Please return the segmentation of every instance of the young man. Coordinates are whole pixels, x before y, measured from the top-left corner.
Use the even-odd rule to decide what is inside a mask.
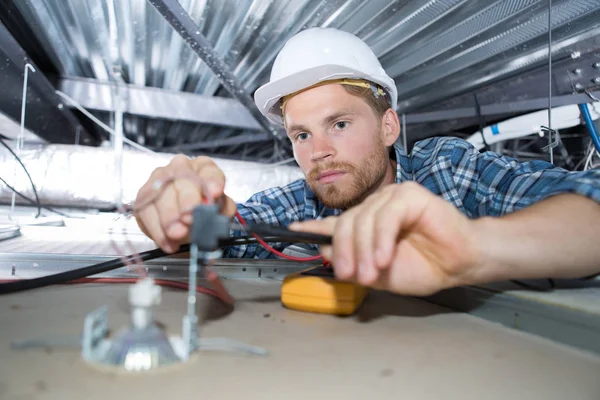
[[[317,28],[303,31],[288,41],[275,60],[270,81],[255,93],[256,104],[264,115],[285,127],[297,162],[307,179],[258,193],[243,204],[236,204],[227,197],[224,213],[233,217],[236,209],[245,220],[288,226],[292,229],[333,234],[333,246],[321,247],[321,253],[333,264],[337,278],[407,295],[426,295],[454,286],[510,279],[580,277],[600,272],[600,171],[569,172],[542,161],[522,163],[490,152],[480,153],[467,142],[456,138],[433,138],[417,142],[410,155],[394,144],[401,133],[396,111],[397,95],[395,82],[388,77],[370,48],[357,37],[338,30]],[[135,215],[142,230],[167,252],[175,251],[188,237],[189,216],[180,217],[181,211],[188,210],[200,202],[200,189],[190,181],[177,180],[166,189],[153,206]],[[166,167],[157,169],[140,191],[138,199],[143,199],[161,181],[175,175],[196,174],[208,183],[208,196],[222,197],[225,183],[224,175],[211,159],[178,156]],[[258,244],[228,248],[224,256],[265,258],[273,255]]]

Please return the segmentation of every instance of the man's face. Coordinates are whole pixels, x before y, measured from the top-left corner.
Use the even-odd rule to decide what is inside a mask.
[[[314,88],[296,95],[287,102],[285,110],[285,119],[286,129],[293,145],[294,155],[311,188],[326,206],[333,208],[347,209],[359,203],[382,184],[389,165],[385,139],[381,127],[381,121],[370,106],[362,98],[348,94],[340,84],[332,84]]]

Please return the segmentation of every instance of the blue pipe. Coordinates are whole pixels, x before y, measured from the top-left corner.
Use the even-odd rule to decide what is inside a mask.
[[[579,107],[589,131],[591,137],[595,145],[597,151],[600,152],[600,137],[591,117],[587,104],[583,103],[584,104],[579,104]]]

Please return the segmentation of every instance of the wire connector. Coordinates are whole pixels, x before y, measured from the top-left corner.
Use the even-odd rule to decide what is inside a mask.
[[[193,218],[191,242],[196,245],[199,251],[206,252],[212,252],[219,249],[219,240],[228,238],[230,234],[229,217],[220,214],[217,204],[203,205],[196,206],[193,211]]]

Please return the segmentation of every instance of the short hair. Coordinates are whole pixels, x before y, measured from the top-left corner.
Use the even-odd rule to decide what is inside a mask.
[[[378,117],[381,118],[383,117],[385,113],[391,106],[390,98],[388,93],[384,91],[379,91],[379,93],[384,92],[384,95],[374,94],[378,92],[370,88],[350,85],[342,85],[346,92],[353,96],[360,97],[370,106]]]
[[[282,116],[285,114],[285,107],[288,100],[297,94],[315,87],[338,83],[351,95],[362,98],[372,109],[379,118],[382,118],[385,113],[391,106],[391,101],[389,93],[385,91],[382,87],[372,82],[362,79],[355,80],[347,79],[336,79],[338,80],[324,81],[319,83],[287,95],[282,98],[280,108],[281,108]]]

